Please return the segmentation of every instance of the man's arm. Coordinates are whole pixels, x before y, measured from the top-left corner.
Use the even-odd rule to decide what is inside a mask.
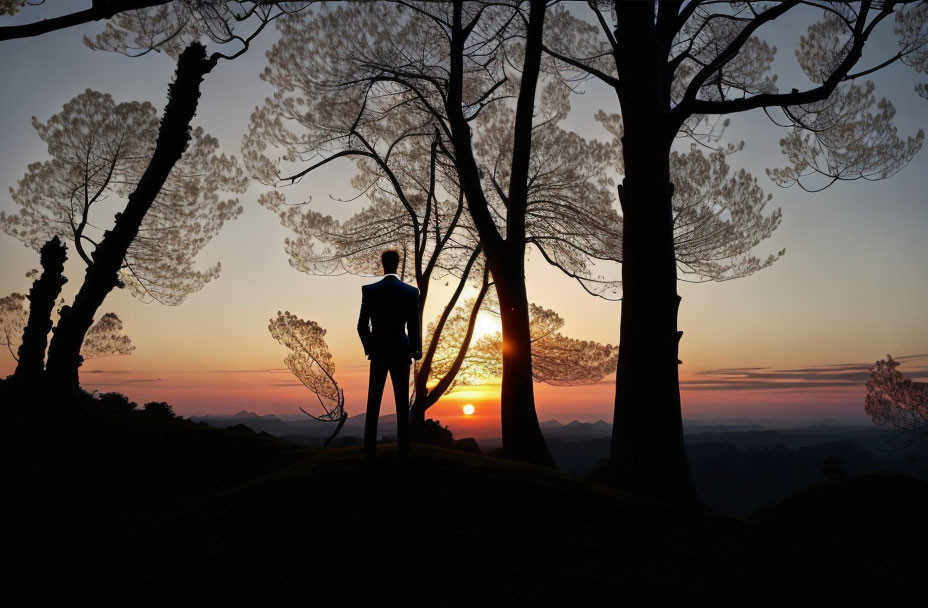
[[[364,350],[365,356],[370,354],[371,331],[370,326],[370,313],[366,299],[366,292],[362,287],[362,299],[358,324],[357,327],[358,331]]]
[[[410,309],[407,320],[407,327],[410,343],[414,351],[413,358],[417,360],[422,359],[422,341],[419,314],[419,292],[416,288],[415,294],[411,301]]]

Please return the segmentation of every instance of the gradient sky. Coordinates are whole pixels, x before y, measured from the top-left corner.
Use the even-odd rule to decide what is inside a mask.
[[[928,353],[928,200],[928,151],[922,150],[909,166],[887,181],[840,183],[817,195],[778,187],[765,176],[764,168],[784,165],[777,141],[785,133],[769,123],[762,112],[733,116],[728,138],[746,141],[746,148],[732,163],[753,173],[783,211],[782,224],[760,253],[786,248],[785,258],[755,276],[719,284],[683,285],[680,318],[684,416],[688,418],[744,418],[783,421],[862,418],[866,365],[890,353],[897,358]],[[325,326],[350,415],[363,412],[367,365],[354,329],[361,287],[370,277],[310,277],[289,267],[282,242],[287,233],[273,215],[255,203],[262,187],[255,183],[242,198],[244,214],[226,227],[199,256],[203,266],[222,261],[221,277],[177,307],[141,303],[117,289],[101,309],[118,313],[137,348],[131,356],[88,361],[81,373],[85,388],[122,391],[137,401],[167,400],[183,415],[248,411],[291,414],[310,397],[282,365],[286,352],[267,333],[268,319],[285,309]],[[46,151],[29,123],[33,115],[44,121],[86,87],[108,92],[118,101],[149,100],[161,109],[174,63],[161,53],[135,58],[90,51],[80,41],[103,27],[98,24],[2,44],[0,107],[0,210],[14,210],[6,188],[15,185],[29,163],[46,159]],[[225,150],[236,155],[251,112],[270,91],[257,77],[276,32],[270,31],[242,58],[220,64],[205,80],[197,123],[217,137]],[[530,300],[559,312],[567,320],[564,332],[573,337],[617,343],[619,304],[594,299],[556,270],[533,258],[529,264],[527,280]],[[536,387],[540,419],[611,420],[614,384],[608,379],[594,386],[568,388]],[[436,406],[435,415],[459,434],[493,435],[498,413],[497,387],[490,385],[450,395]],[[928,103],[913,92],[918,75],[903,65],[874,75],[878,93],[894,100],[900,134],[928,127]],[[319,208],[346,216],[358,208],[329,198],[350,196],[351,163],[345,162],[302,184]],[[0,295],[29,290],[25,272],[38,266],[38,255],[0,232]],[[780,48],[775,65],[781,91],[800,85],[791,53],[808,13],[763,31]],[[573,104],[569,125],[586,136],[606,137],[589,118],[599,108],[615,112],[616,100],[609,91],[591,84]],[[892,40],[885,30],[864,60],[867,66],[892,53]],[[71,301],[83,274],[78,265],[69,262],[64,297]],[[928,356],[905,359],[902,371],[918,376],[928,370]],[[476,403],[478,415],[466,420],[459,414],[462,403]],[[13,359],[0,353],[0,377],[12,372]],[[25,10],[26,18],[52,14],[47,8]],[[437,301],[425,311],[427,320],[437,314]],[[11,24],[25,17],[0,19]],[[393,411],[386,396],[384,411]]]

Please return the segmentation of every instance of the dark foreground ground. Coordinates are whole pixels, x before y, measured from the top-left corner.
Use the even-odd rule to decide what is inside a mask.
[[[706,510],[681,509],[630,496],[552,471],[492,458],[416,445],[407,467],[395,460],[395,445],[383,445],[378,468],[369,471],[359,448],[309,449],[243,430],[223,430],[140,413],[82,405],[72,412],[42,412],[7,397],[0,405],[0,438],[4,445],[6,524],[4,547],[9,561],[2,590],[16,600],[5,605],[233,605],[276,606],[378,605],[441,606],[549,605],[555,606],[683,604],[702,606],[847,605],[899,605],[924,596],[925,549],[928,538],[928,483],[895,474],[873,474],[805,489],[746,519],[725,518]]]

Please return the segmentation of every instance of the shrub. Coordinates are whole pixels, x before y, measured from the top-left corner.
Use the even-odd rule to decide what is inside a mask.
[[[110,409],[128,411],[133,411],[137,408],[137,404],[129,400],[129,398],[122,394],[117,392],[112,392],[108,393],[100,393],[95,396],[100,406]]]
[[[150,415],[163,418],[174,418],[175,416],[172,406],[165,402],[149,402],[143,405],[143,412]]]

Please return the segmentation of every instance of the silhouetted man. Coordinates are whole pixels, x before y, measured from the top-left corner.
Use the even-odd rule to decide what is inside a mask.
[[[378,417],[387,373],[391,376],[397,412],[397,438],[400,458],[406,459],[409,448],[408,423],[408,388],[411,358],[421,359],[422,349],[418,304],[419,293],[417,289],[404,283],[396,274],[399,262],[399,253],[393,249],[382,252],[381,259],[385,276],[380,281],[362,287],[362,299],[358,330],[364,350],[370,361],[370,371],[364,442],[367,460],[370,465],[375,462]]]

